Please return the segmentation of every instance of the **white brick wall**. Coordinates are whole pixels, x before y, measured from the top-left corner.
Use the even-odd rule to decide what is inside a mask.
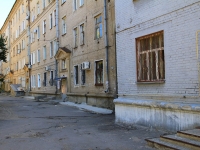
[[[197,62],[196,41],[196,31],[200,30],[200,0],[194,0],[187,1],[179,0],[170,0],[166,1],[160,0],[135,0],[137,1],[129,0],[115,0],[116,26],[117,36],[116,34],[117,56],[118,84],[119,95],[125,94],[130,95],[135,95],[139,94],[146,95],[155,95],[178,96],[198,96],[199,94],[198,66]],[[137,84],[136,63],[136,59],[135,38],[152,33],[156,32],[164,29],[164,41],[165,63],[165,78],[166,82],[162,84]]]

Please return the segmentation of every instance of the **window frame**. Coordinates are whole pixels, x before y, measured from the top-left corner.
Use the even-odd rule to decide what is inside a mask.
[[[65,15],[62,19],[62,35],[65,35],[67,31],[66,26],[66,17]]]
[[[43,48],[43,60],[46,60],[47,58],[47,54],[46,56],[47,52],[46,49],[46,45],[44,45]]]
[[[85,25],[83,22],[79,27],[80,29],[79,28],[80,32],[80,45],[84,45],[85,43],[85,29],[84,31],[85,27],[84,29]]]
[[[74,41],[74,48],[77,48],[78,46],[78,27],[76,27],[73,29]]]
[[[67,68],[66,63],[66,59],[62,59],[61,62],[61,69],[64,70]]]
[[[79,65],[75,65],[74,68],[74,85],[77,86],[79,85]]]
[[[99,60],[96,60],[95,63],[95,68],[94,72],[95,70],[94,74],[95,78],[94,77],[95,82],[95,86],[103,86],[104,80],[104,65],[103,67],[104,63],[103,59]],[[98,79],[97,76],[97,64],[98,62],[102,62],[102,69],[101,67],[102,77],[100,74],[101,78],[100,80],[103,82],[98,83],[97,80]],[[98,70],[100,70],[99,68]]]
[[[99,39],[103,37],[103,19],[102,14],[100,14],[96,16],[95,19],[95,39]],[[99,28],[99,32],[98,34],[98,30]]]
[[[139,37],[135,39],[136,45],[136,57],[137,63],[136,61],[137,71],[137,82],[140,83],[149,83],[147,82],[154,83],[164,83],[165,81],[165,64],[164,37],[164,30],[156,32],[143,36]],[[141,46],[141,44],[143,39],[143,42],[148,41],[145,43],[150,43],[143,46]],[[156,38],[157,35],[158,41],[153,42],[153,38]],[[159,45],[159,47],[153,48],[154,45],[155,47],[155,43],[157,44],[156,46]],[[146,58],[144,60],[140,59],[142,58]]]
[[[38,87],[39,89],[41,86],[41,74],[39,72],[37,75]]]

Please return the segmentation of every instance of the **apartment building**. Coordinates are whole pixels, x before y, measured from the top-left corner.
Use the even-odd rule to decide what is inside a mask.
[[[199,77],[199,49],[200,23],[199,16],[200,12],[199,8],[200,2],[197,0],[184,1],[180,0],[173,1],[153,0],[144,1],[140,0],[127,0],[125,4],[122,0],[115,0],[116,22],[116,41],[117,61],[118,99],[114,99],[116,116],[116,122],[122,122],[128,124],[138,124],[146,126],[174,131],[180,130],[191,129],[200,125],[199,109],[200,103],[200,99],[199,86],[200,82]]]
[[[83,102],[92,105],[114,109],[113,100],[116,95],[116,83],[115,38],[115,21],[114,0],[58,0],[36,0],[32,1],[22,0],[16,0],[16,1],[1,30],[1,33],[6,35],[8,39],[8,46],[9,52],[8,63],[3,63],[2,67],[6,76],[5,81],[5,90],[10,91],[10,84],[21,84],[25,91],[32,95],[62,95],[67,100],[79,103]]]

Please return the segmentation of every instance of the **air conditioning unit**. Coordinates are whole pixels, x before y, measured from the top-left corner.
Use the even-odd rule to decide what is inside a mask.
[[[45,71],[50,71],[51,70],[50,66],[45,66]]]
[[[81,64],[81,68],[82,70],[86,70],[90,69],[90,62],[84,62]]]

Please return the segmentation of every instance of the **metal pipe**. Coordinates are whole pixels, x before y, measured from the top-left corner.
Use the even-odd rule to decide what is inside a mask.
[[[199,43],[198,43],[198,35],[200,33],[200,30],[196,31],[196,56],[197,56],[197,67],[198,67],[198,80],[199,80],[199,82],[200,82],[199,45],[198,45]],[[200,87],[199,87],[199,96],[200,96]],[[200,83],[199,83],[200,84]]]
[[[104,30],[105,36],[104,34],[105,38],[104,36],[105,42],[106,53],[105,51],[106,59],[106,88],[105,93],[108,93],[109,91],[109,74],[108,59],[108,39],[107,30],[108,32],[107,27],[107,5],[106,0],[104,0]]]
[[[56,0],[56,35],[57,47],[57,51],[59,47],[59,0]],[[59,77],[58,76],[58,64],[56,58],[55,60],[55,78]],[[57,90],[57,83],[56,86],[56,93],[55,91],[56,95],[58,91]]]
[[[30,46],[31,42],[30,31],[30,0],[28,0],[28,10],[27,14],[28,26],[28,65],[31,66],[31,46],[30,48],[31,44]],[[31,77],[31,69],[29,69],[29,83],[28,90],[30,93],[31,89],[31,79],[30,81]]]

